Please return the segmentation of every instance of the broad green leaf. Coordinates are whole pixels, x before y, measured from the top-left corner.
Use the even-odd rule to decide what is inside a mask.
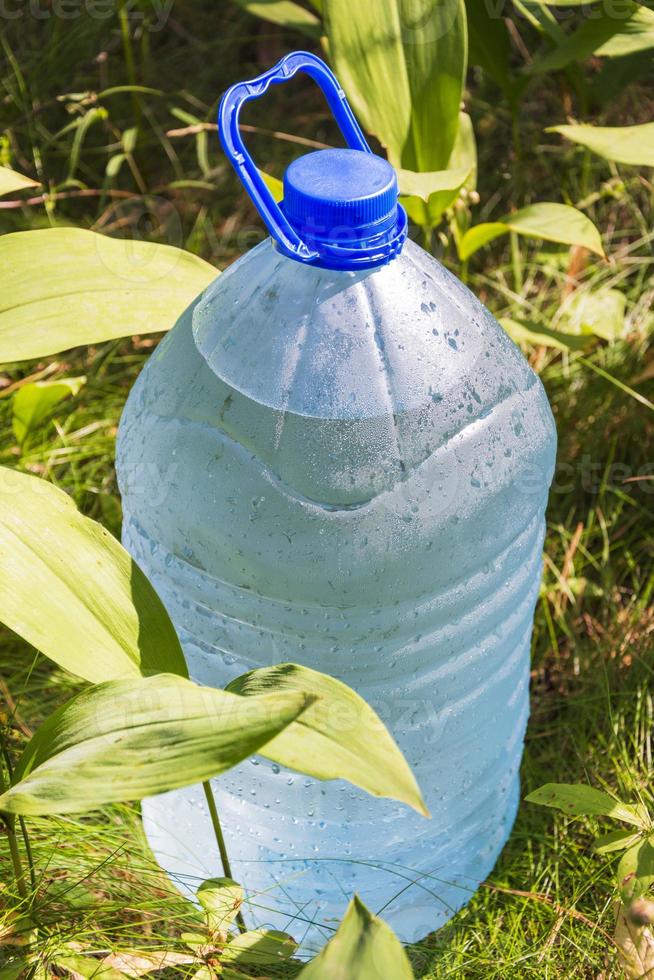
[[[288,29],[299,31],[315,40],[319,39],[322,33],[322,29],[320,19],[310,11],[291,0],[231,0],[235,4],[253,15],[269,21]]]
[[[296,664],[283,664],[249,672],[237,678],[228,685],[226,690],[246,697],[270,691],[307,692],[319,698],[307,710],[299,722],[266,746],[262,754],[276,763],[322,780],[344,778],[374,796],[390,797],[406,803],[425,816],[429,816],[414,776],[396,743],[380,719],[367,702],[346,685],[332,677]]]
[[[400,169],[398,173],[401,201],[412,221],[424,228],[437,225],[445,210],[453,204],[470,175],[472,167],[455,170],[449,170],[427,173],[418,173]]]
[[[281,962],[289,959],[296,952],[297,944],[288,934],[274,930],[252,930],[235,936],[221,952],[221,960],[239,965],[266,965]]]
[[[231,879],[223,877],[205,880],[199,887],[196,892],[198,900],[205,912],[209,928],[213,931],[225,931],[236,917],[243,902],[244,896],[242,887]]]
[[[378,137],[387,150],[392,164],[417,172],[445,170],[456,138],[467,56],[466,20],[463,0],[378,0],[354,3],[350,0],[324,0],[325,21],[330,53],[338,77],[364,126]]]
[[[531,347],[541,346],[564,350],[580,350],[586,348],[590,341],[588,337],[582,337],[553,330],[538,323],[529,323],[521,322],[509,317],[502,317],[499,321],[501,325],[514,342],[519,345],[527,345]]]
[[[523,236],[546,240],[574,246],[582,246],[604,258],[604,253],[599,233],[596,227],[582,212],[570,206],[557,203],[544,202],[528,206],[504,218],[498,222],[484,223],[474,226],[463,235],[459,244],[459,252],[461,260],[466,260],[480,248],[502,235],[512,231]]]
[[[640,836],[639,832],[634,833],[632,830],[623,831],[619,830],[610,833],[599,838],[593,843],[593,849],[600,854],[606,854],[621,850],[631,846],[639,840]]]
[[[15,395],[13,399],[13,415],[12,424],[14,433],[18,442],[22,444],[28,434],[47,418],[57,404],[65,398],[76,395],[84,384],[87,379],[83,376],[72,378],[65,378],[49,381],[37,381],[22,386]]]
[[[617,879],[623,901],[627,902],[640,897],[646,893],[654,883],[654,845],[646,838],[641,838],[638,842],[628,849],[620,860],[617,870]]]
[[[19,980],[19,978],[29,975],[29,969],[31,964],[29,959],[23,958],[9,958],[0,969],[0,980]]]
[[[642,803],[635,803],[633,806],[633,811],[639,815],[643,825],[651,830],[652,828],[652,821],[647,807]]]
[[[397,170],[400,196],[415,196],[428,203],[432,196],[444,192],[457,192],[469,176],[470,167],[454,170],[448,170],[433,172],[417,172],[401,169]]]
[[[604,257],[604,252],[599,233],[596,227],[589,218],[576,208],[558,203],[543,202],[527,206],[502,220],[509,230],[523,236],[537,238],[573,246],[581,246],[598,255]]]
[[[598,155],[614,162],[637,166],[654,166],[654,122],[640,125],[624,127],[599,127],[587,125],[563,125],[548,128],[547,132],[556,132],[568,139],[591,150]]]
[[[612,342],[624,335],[626,299],[624,293],[615,289],[601,288],[596,290],[584,289],[577,289],[567,297],[558,312],[557,323],[565,332],[578,335],[593,335]]]
[[[636,3],[625,3],[618,17],[612,10],[601,11],[585,20],[576,30],[564,37],[554,49],[535,59],[528,69],[532,75],[561,69],[574,61],[582,61],[593,55],[601,57],[623,56],[654,47],[654,12]]]
[[[633,806],[616,801],[606,793],[589,786],[581,784],[550,783],[544,785],[524,798],[528,802],[558,809],[570,816],[587,815],[605,816],[644,828],[642,817],[638,814]]]
[[[114,239],[85,230],[72,228],[57,228],[8,234],[0,237],[0,267],[3,271],[0,299],[0,364],[38,358],[77,346],[140,333],[154,333],[169,329],[197,295],[217,276],[217,270],[196,256],[175,247],[147,242]]]
[[[654,49],[654,12],[645,5],[637,4],[635,12],[622,25],[619,31],[613,34],[609,39],[593,52],[597,56],[610,58],[627,56]]]
[[[205,955],[206,951],[213,948],[216,945],[211,936],[204,932],[182,932],[180,936],[181,940],[194,951],[197,955],[201,956]]]
[[[458,245],[459,257],[464,261],[481,248],[492,241],[501,236],[508,233],[511,230],[505,222],[487,222],[474,226],[467,230],[462,237]]]
[[[52,714],[28,743],[15,770],[11,786],[0,798],[0,811],[26,815],[46,815],[85,812],[115,802],[140,799],[215,777],[258,751],[304,711],[310,700],[303,692],[287,691],[242,699],[218,689],[204,687],[169,673],[152,677],[106,682],[86,689]]]
[[[56,953],[52,958],[53,964],[66,971],[67,975],[73,977],[77,980],[97,980],[125,980],[127,975],[109,965],[105,965],[95,957],[86,956],[80,953],[67,950],[61,953]]]
[[[92,682],[168,672],[186,676],[187,669],[177,635],[158,596],[129,554],[101,525],[81,515],[68,495],[42,479],[0,466],[0,620],[64,669]]]
[[[413,980],[414,974],[408,958],[400,942],[388,925],[369,911],[356,894],[350,903],[337,932],[315,959],[308,963],[299,974],[298,980],[392,980]]]
[[[40,186],[37,182],[9,168],[0,166],[0,196],[4,195],[25,189]]]
[[[465,182],[466,189],[475,190],[477,182],[477,150],[473,124],[470,116],[462,110],[459,115],[459,125],[455,142],[448,164],[448,169],[469,169],[470,173]]]

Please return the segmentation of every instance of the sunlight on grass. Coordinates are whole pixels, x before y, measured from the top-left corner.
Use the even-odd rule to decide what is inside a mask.
[[[524,351],[546,387],[559,433],[558,467],[549,504],[545,568],[533,639],[532,709],[522,770],[522,797],[547,782],[591,782],[653,807],[654,494],[653,244],[650,178],[543,137],[545,126],[576,105],[578,78],[568,73],[530,86],[517,114],[498,98],[498,87],[474,69],[466,102],[478,135],[479,193],[469,194],[452,220],[489,221],[535,200],[563,200],[585,211],[602,232],[608,261],[552,245],[500,238],[461,266],[448,225],[424,234],[440,259],[467,283],[496,316],[584,338],[576,348],[528,345]],[[221,268],[264,236],[207,128],[222,87],[272,61],[296,40],[227,3],[217,32],[215,5],[205,0],[176,10],[162,33],[106,31],[101,19],[41,22],[29,33],[13,30],[2,72],[8,137],[0,137],[0,165],[16,163],[51,185],[52,195],[0,202],[2,233],[68,224],[185,247]],[[507,980],[615,977],[615,858],[594,854],[591,841],[607,828],[603,819],[573,818],[523,802],[514,831],[493,874],[446,927],[408,950],[417,977]],[[37,956],[43,965],[61,947],[95,953],[125,949],[189,951],[181,935],[202,928],[201,915],[160,871],[147,847],[137,806],[120,805],[86,816],[29,819],[36,899],[28,910],[15,889],[7,847],[0,847],[0,964],[22,950],[38,924]],[[126,395],[157,340],[147,336],[66,352],[49,362],[1,366],[0,375],[0,463],[43,477],[70,493],[81,510],[120,537],[121,509],[114,471],[115,435]],[[6,630],[0,636],[0,719],[12,755],[49,714],[79,687]],[[340,137],[314,92],[299,111],[297,96],[278,91],[267,108],[252,108],[247,143],[277,177],[297,152],[296,139],[336,145]],[[87,384],[60,404],[18,446],[12,426],[13,396],[26,382],[83,376]],[[624,298],[624,319],[614,336],[602,339],[569,314],[570,295],[605,295],[611,289]],[[648,121],[654,108],[647,84],[637,82],[610,107],[609,116]],[[445,868],[420,883],[436,892],[449,873]],[[290,931],[300,940],[308,923],[300,907]],[[301,969],[298,961],[265,974],[292,978]],[[398,894],[412,878],[410,870],[397,868]],[[250,904],[266,909],[266,893],[249,897]],[[278,883],[292,895],[292,880]]]

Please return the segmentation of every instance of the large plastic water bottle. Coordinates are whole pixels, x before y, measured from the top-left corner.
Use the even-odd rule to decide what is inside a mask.
[[[273,236],[238,260],[211,285],[157,348],[130,394],[119,432],[118,471],[124,506],[124,543],[157,588],[177,626],[194,679],[218,686],[255,667],[292,660],[344,680],[376,708],[410,761],[432,814],[431,822],[393,801],[374,799],[344,782],[320,783],[256,757],[214,782],[234,872],[249,892],[248,922],[284,928],[311,948],[328,938],[355,890],[408,941],[437,928],[464,904],[492,868],[510,830],[518,802],[520,761],[528,709],[529,653],[534,605],[539,591],[545,506],[555,458],[555,428],[544,390],[520,352],[473,294],[426,252],[409,241],[393,168],[370,150],[333,75],[317,57],[297,52],[258,79],[235,86],[224,97],[219,115],[223,144]],[[321,86],[351,148],[311,152],[292,163],[285,174],[283,206],[275,204],[239,137],[239,106],[300,71],[310,74]],[[204,878],[221,873],[219,858],[199,786],[144,801],[145,830],[160,864],[190,891]]]

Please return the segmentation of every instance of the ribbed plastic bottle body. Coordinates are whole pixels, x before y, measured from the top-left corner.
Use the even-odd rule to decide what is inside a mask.
[[[282,258],[266,242],[225,273],[161,344],[138,379],[125,410],[119,435],[118,468],[124,508],[124,542],[159,591],[180,634],[194,679],[219,686],[251,668],[292,660],[326,672],[350,684],[375,707],[398,741],[417,776],[432,815],[430,822],[392,801],[374,799],[344,782],[320,783],[257,758],[216,780],[215,788],[234,871],[250,893],[249,919],[291,931],[310,948],[324,941],[354,891],[388,918],[404,939],[416,939],[445,922],[488,874],[509,832],[517,804],[518,772],[528,711],[529,649],[533,612],[540,581],[544,512],[555,452],[554,424],[541,384],[499,326],[467,290],[421,250],[409,244],[391,265],[367,274],[325,273]],[[161,865],[189,888],[221,868],[200,789],[191,787],[144,803],[145,830]]]

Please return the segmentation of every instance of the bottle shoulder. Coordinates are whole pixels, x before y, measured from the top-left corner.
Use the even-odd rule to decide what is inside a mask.
[[[193,312],[193,336],[196,347],[215,376],[245,396],[272,409],[309,417],[351,420],[406,414],[431,403],[443,405],[443,411],[463,400],[470,415],[516,390],[531,388],[535,378],[527,362],[490,313],[469,290],[431,256],[409,241],[400,256],[388,265],[367,272],[345,273],[304,266],[279,254],[268,240],[240,259],[207,289]]]

